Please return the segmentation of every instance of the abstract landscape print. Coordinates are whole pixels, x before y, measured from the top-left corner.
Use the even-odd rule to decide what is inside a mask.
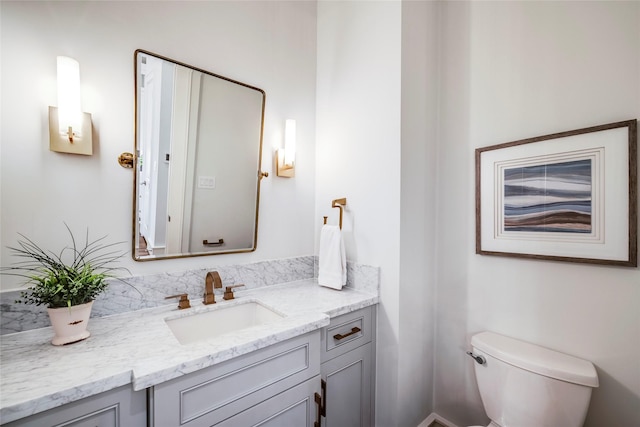
[[[504,170],[503,183],[503,194],[504,218],[503,231],[508,232],[561,233],[592,233],[592,159],[581,159],[572,161],[508,168]]]
[[[476,189],[475,193],[476,233],[476,254],[634,267],[638,267],[638,183],[637,120],[634,119],[518,140],[475,149]]]

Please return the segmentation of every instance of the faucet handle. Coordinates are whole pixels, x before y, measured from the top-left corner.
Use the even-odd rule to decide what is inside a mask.
[[[184,293],[182,294],[174,295],[165,297],[165,299],[179,298],[178,309],[186,309],[191,307],[190,302],[188,298],[188,294]]]
[[[245,286],[244,284],[236,284],[238,285],[228,286],[225,289],[225,290],[223,298],[225,300],[230,300],[234,299],[234,296],[233,289],[238,287]]]

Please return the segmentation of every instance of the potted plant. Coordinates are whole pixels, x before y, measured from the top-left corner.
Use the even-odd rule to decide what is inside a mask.
[[[15,302],[23,304],[46,305],[55,334],[51,344],[62,345],[83,340],[90,336],[87,326],[94,299],[107,289],[109,278],[114,277],[113,272],[127,269],[114,266],[115,262],[126,254],[113,248],[121,243],[104,243],[106,236],[90,241],[88,231],[83,245],[79,247],[70,228],[65,224],[71,239],[71,245],[63,248],[58,254],[43,249],[25,235],[18,233],[22,238],[16,247],[8,247],[14,256],[23,259],[12,266],[3,269],[3,274],[20,276],[26,279],[26,285],[30,285],[26,291],[21,292],[21,299]]]

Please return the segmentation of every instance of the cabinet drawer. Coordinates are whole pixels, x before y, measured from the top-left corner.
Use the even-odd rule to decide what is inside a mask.
[[[81,427],[108,427],[129,426],[146,427],[147,423],[146,391],[134,392],[129,384],[110,391],[105,392],[89,397],[25,418],[4,425],[8,427],[31,427],[54,426]]]
[[[314,400],[314,395],[322,393],[320,386],[321,382],[320,375],[309,380],[250,408],[220,423],[218,427],[236,427],[240,426],[265,427],[281,427],[285,426],[298,427],[314,427],[314,423],[318,417],[318,406]]]
[[[189,426],[212,426],[268,398],[319,374],[320,366],[319,353],[320,331],[315,331],[230,360],[214,366],[165,382],[154,387],[152,396],[153,416],[158,425]]]
[[[365,344],[371,342],[373,331],[373,317],[372,313],[375,307],[368,307],[363,309],[336,317],[331,320],[330,325],[323,329],[321,345],[322,346],[321,363],[329,360]]]

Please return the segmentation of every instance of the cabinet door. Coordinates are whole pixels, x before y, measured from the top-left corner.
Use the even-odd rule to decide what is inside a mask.
[[[258,426],[263,427],[314,427],[314,423],[319,415],[317,405],[314,400],[315,393],[320,393],[320,375],[291,388],[216,425],[218,427]]]
[[[146,391],[134,392],[128,385],[71,403],[7,424],[6,427],[33,427],[54,426],[77,427],[147,427]]]
[[[370,427],[372,419],[372,344],[370,343],[321,364],[321,378],[326,381],[325,405],[326,415],[323,427]]]

